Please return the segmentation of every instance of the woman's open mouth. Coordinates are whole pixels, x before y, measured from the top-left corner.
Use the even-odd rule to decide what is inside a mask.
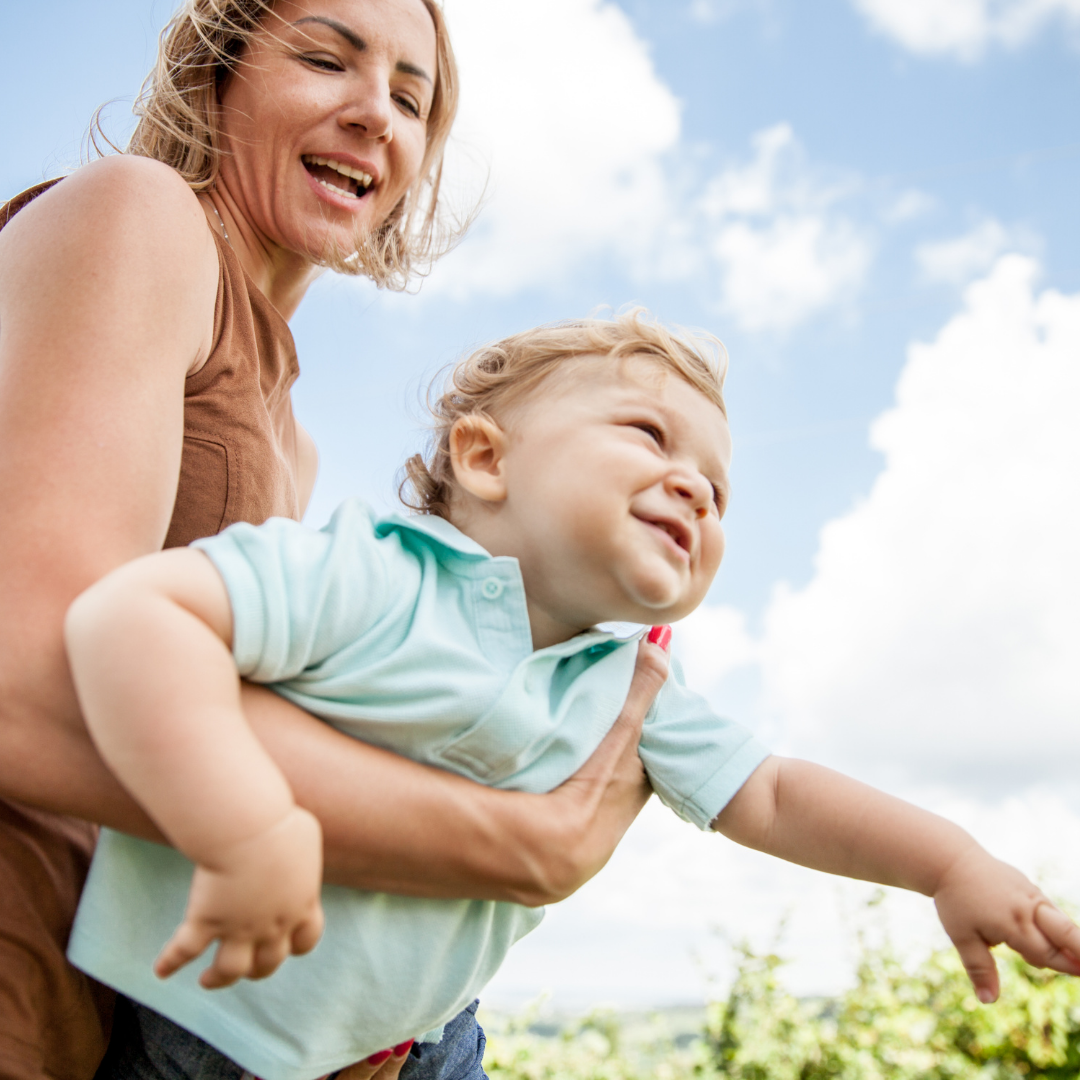
[[[302,155],[302,161],[309,174],[321,185],[336,194],[355,199],[360,199],[372,188],[373,178],[367,173],[336,160],[314,155]]]

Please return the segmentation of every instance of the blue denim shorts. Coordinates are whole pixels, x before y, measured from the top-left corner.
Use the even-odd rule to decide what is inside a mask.
[[[149,1008],[121,997],[118,1001],[109,1049],[94,1080],[245,1080],[245,1070],[202,1040]],[[481,1064],[487,1039],[475,1016],[478,1002],[474,1002],[446,1025],[443,1037],[439,1043],[414,1044],[400,1074],[400,1080],[487,1080]]]

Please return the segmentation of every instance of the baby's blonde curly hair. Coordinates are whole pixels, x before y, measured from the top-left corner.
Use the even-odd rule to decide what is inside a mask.
[[[453,482],[450,449],[450,431],[460,417],[481,414],[497,422],[512,406],[529,397],[564,364],[579,357],[596,355],[616,363],[631,357],[647,357],[682,378],[726,414],[723,385],[727,369],[727,353],[721,342],[711,334],[666,327],[638,307],[606,320],[594,318],[547,324],[481,347],[452,369],[438,398],[429,393],[428,407],[433,419],[428,457],[417,453],[406,462],[398,494],[405,505],[418,512],[449,519]]]

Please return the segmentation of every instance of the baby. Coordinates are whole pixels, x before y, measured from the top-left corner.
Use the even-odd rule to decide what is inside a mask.
[[[402,898],[320,884],[320,831],[245,723],[239,704],[239,677],[262,682],[350,735],[490,785],[542,793],[560,784],[586,760],[618,715],[634,669],[635,644],[595,628],[604,621],[667,624],[700,605],[721,563],[731,450],[716,343],[672,332],[633,313],[531,330],[483,349],[459,365],[437,405],[433,453],[407,464],[418,515],[378,517],[355,500],[344,504],[321,532],[284,520],[232,527],[217,537],[134,561],[105,578],[76,601],[66,623],[71,666],[88,725],[106,761],[175,846],[175,850],[104,830],[69,946],[74,964],[177,1024],[264,1080],[311,1080],[410,1038],[433,1040],[494,974],[511,945],[540,922],[541,912],[505,902]],[[997,996],[990,946],[1005,941],[1033,963],[1080,975],[1080,932],[1033,884],[946,821],[823,768],[770,755],[744,728],[720,718],[676,677],[668,679],[645,723],[639,752],[656,794],[681,817],[747,845],[825,871],[904,887],[932,896],[984,1002]],[[216,957],[186,966],[217,940]]]

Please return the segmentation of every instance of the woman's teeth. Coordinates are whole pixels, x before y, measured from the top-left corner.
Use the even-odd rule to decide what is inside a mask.
[[[357,193],[340,187],[323,180],[316,178],[317,182],[325,188],[339,195],[358,200],[361,196]]]
[[[361,198],[370,188],[374,179],[365,172],[335,160],[315,155],[303,155],[302,160],[311,172],[313,167],[331,170],[350,182],[343,186],[326,180],[312,172],[313,177],[323,186],[337,194],[357,199]],[[355,182],[357,190],[353,191],[353,186],[351,182]]]

